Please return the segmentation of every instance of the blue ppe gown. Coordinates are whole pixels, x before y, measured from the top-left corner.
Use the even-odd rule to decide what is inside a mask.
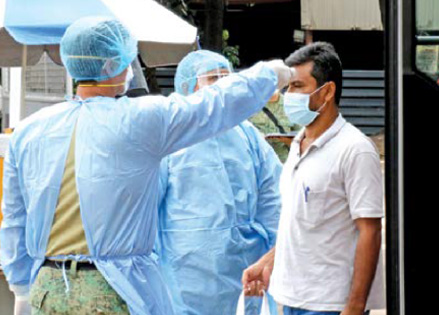
[[[157,232],[158,194],[160,162],[166,155],[205,139],[234,126],[260,109],[275,91],[277,80],[275,73],[262,62],[249,69],[223,79],[215,84],[187,97],[174,94],[167,98],[160,96],[149,96],[132,99],[125,97],[118,99],[103,97],[90,98],[84,101],[70,101],[45,108],[24,120],[15,131],[11,138],[4,164],[3,220],[0,231],[0,258],[3,269],[10,286],[19,288],[33,283],[44,260],[72,133],[76,124],[75,173],[82,221],[89,250],[91,256],[57,257],[79,260],[91,260],[109,283],[127,303],[131,314],[171,315],[173,311],[169,295],[156,262],[151,255]]]
[[[250,122],[246,121],[234,128],[215,137],[172,154],[163,159],[160,177],[161,192],[159,211],[159,227],[157,244],[160,266],[174,302],[176,313],[182,315],[212,315],[235,314],[238,299],[242,289],[241,279],[243,270],[255,262],[275,245],[280,209],[280,196],[278,188],[281,164],[276,154],[259,132]],[[260,298],[252,298],[246,302],[247,315],[259,314]],[[276,314],[276,304],[271,300],[272,314]]]

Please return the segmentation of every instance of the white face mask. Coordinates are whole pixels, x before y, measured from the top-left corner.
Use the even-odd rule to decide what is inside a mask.
[[[131,65],[130,64],[127,70],[126,79],[125,77],[124,91],[119,95],[124,95],[128,91],[130,84],[134,77],[134,75],[133,70]]]
[[[299,93],[288,93],[288,92],[284,94],[284,110],[289,120],[293,124],[298,124],[303,126],[307,126],[313,122],[318,116],[323,108],[326,105],[326,101],[317,111],[312,111],[309,107],[310,99],[311,95],[317,92],[327,84],[325,84],[309,94]]]

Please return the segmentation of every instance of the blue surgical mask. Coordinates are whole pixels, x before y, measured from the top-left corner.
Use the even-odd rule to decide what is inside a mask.
[[[312,111],[309,107],[310,99],[311,95],[315,93],[325,86],[325,84],[310,94],[298,93],[288,93],[288,92],[284,94],[284,110],[289,120],[293,124],[298,124],[303,126],[307,126],[313,122],[319,115],[321,109],[327,104],[325,103],[316,111]]]

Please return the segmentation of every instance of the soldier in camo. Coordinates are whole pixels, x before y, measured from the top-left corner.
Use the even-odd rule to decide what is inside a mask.
[[[129,313],[126,303],[117,294],[103,277],[98,270],[78,270],[72,265],[71,269],[65,269],[67,281],[63,279],[63,274],[62,263],[60,263],[60,269],[42,267],[35,283],[32,287],[30,299],[32,310],[32,314],[73,314],[77,315],[100,314],[113,314],[124,315]]]
[[[254,124],[257,129],[265,135],[272,133],[289,133],[293,131],[297,130],[301,127],[297,125],[291,125],[287,117],[284,112],[283,105],[283,94],[277,94],[266,104],[265,108],[275,117],[275,121],[267,115],[267,111],[261,111],[256,114],[249,119]],[[279,158],[283,164],[286,160],[288,155],[289,149],[289,145],[283,142],[279,139],[273,138],[267,138],[267,142],[271,145],[279,157]],[[280,125],[284,130],[279,130]]]

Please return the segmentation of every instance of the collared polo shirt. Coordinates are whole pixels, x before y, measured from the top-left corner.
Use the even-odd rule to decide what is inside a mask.
[[[358,233],[354,220],[361,218],[380,218],[384,216],[383,203],[383,183],[379,157],[376,148],[370,139],[339,115],[333,125],[320,136],[306,151],[300,154],[300,143],[304,136],[303,129],[293,142],[280,181],[280,190],[282,198],[282,208],[278,232],[274,267],[269,290],[277,302],[287,306],[319,311],[342,311],[347,301],[350,291]],[[381,257],[375,279],[368,301],[367,309],[384,308],[383,274]]]

